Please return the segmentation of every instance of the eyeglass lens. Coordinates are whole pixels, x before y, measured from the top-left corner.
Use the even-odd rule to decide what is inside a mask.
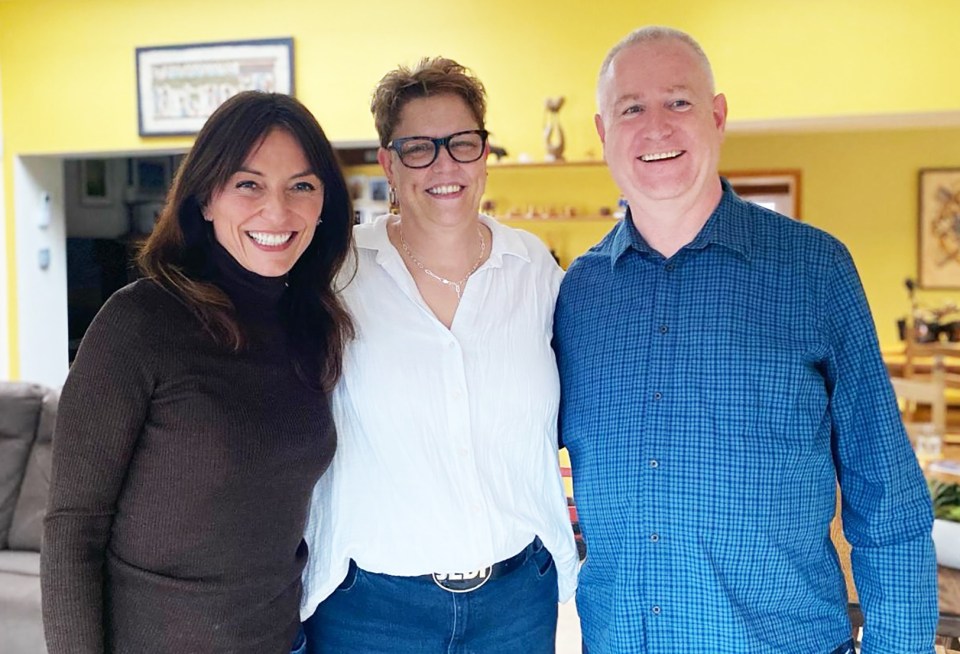
[[[484,147],[484,137],[482,133],[472,132],[466,132],[439,139],[421,138],[412,138],[404,139],[399,145],[398,153],[403,164],[414,168],[430,166],[437,157],[439,146],[444,143],[449,154],[453,160],[462,163],[470,163],[477,160],[482,156]]]

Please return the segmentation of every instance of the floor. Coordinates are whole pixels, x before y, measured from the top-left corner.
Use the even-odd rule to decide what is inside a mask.
[[[581,639],[579,621],[576,610],[575,601],[572,599],[566,603],[559,605],[559,614],[556,644],[557,642],[556,654],[581,654]]]

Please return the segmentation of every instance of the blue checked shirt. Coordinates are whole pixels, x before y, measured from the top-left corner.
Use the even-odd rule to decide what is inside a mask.
[[[706,652],[827,654],[850,637],[845,584],[828,532],[841,482],[845,534],[853,547],[854,576],[866,622],[862,654],[931,653],[938,609],[930,498],[902,425],[878,346],[873,321],[852,259],[844,246],[826,233],[740,200],[725,182],[722,200],[698,236],[668,260],[647,245],[627,216],[596,246],[572,264],[562,284],[556,312],[555,343],[562,385],[561,436],[572,459],[575,497],[588,550],[576,597],[589,654]]]

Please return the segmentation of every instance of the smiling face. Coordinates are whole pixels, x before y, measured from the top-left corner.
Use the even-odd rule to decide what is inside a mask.
[[[301,146],[289,132],[282,129],[272,129],[249,153],[240,169],[231,176],[223,187],[214,193],[204,210],[204,217],[212,223],[216,239],[245,269],[265,277],[277,277],[287,274],[312,241],[323,205],[324,195],[322,182],[312,170]]]
[[[445,147],[441,148],[435,161],[427,168],[413,169],[403,166],[395,150],[380,148],[378,158],[391,185],[396,188],[401,215],[406,218],[446,225],[457,224],[476,218],[485,186],[486,176],[486,159],[489,148],[485,143],[483,156],[477,161],[465,164],[454,161]],[[409,100],[402,108],[398,122],[391,139],[415,136],[424,136],[438,138],[459,132],[478,129],[479,125],[465,101],[456,95],[447,94]]]
[[[726,117],[726,101],[722,95],[714,96],[706,70],[688,45],[680,41],[667,38],[628,46],[616,55],[610,68],[600,81],[598,96],[600,111],[595,118],[596,126],[604,147],[604,155],[615,181],[635,211],[662,203],[675,203],[685,207],[702,206],[711,210],[719,200],[721,191],[717,172]]]

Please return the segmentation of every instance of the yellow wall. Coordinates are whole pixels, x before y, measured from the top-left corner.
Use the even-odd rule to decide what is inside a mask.
[[[895,320],[909,312],[909,303],[904,285],[905,277],[917,277],[918,172],[920,168],[960,166],[960,128],[849,133],[825,133],[784,136],[737,136],[727,138],[721,165],[724,170],[741,170],[777,168],[802,170],[802,213],[804,221],[829,231],[847,244],[859,269],[877,324],[881,344],[888,349],[897,343]],[[960,282],[958,278],[956,292],[918,292],[918,298],[935,305],[949,298],[960,301]]]
[[[849,246],[860,272],[876,321],[881,342],[886,349],[897,347],[896,320],[910,310],[904,279],[917,277],[918,201],[918,172],[921,168],[960,167],[960,128],[833,132],[776,135],[728,135],[720,166],[726,172],[768,170],[801,170],[801,219],[833,234]],[[550,207],[558,209],[571,204],[581,213],[592,213],[602,206],[615,206],[618,193],[603,165],[490,169],[485,197],[494,200],[501,211],[516,206]],[[558,251],[564,266],[610,228],[603,221],[518,221],[511,223],[535,232]],[[951,299],[960,304],[960,278],[957,291],[919,291],[917,297],[933,307]]]
[[[374,135],[367,108],[370,90],[385,70],[425,54],[445,54],[473,67],[489,88],[489,129],[510,152],[542,157],[543,98],[564,93],[568,99],[560,118],[566,130],[569,158],[597,158],[600,154],[592,124],[594,77],[607,47],[635,25],[654,22],[676,25],[698,36],[713,61],[719,86],[729,95],[732,120],[953,110],[960,106],[960,86],[953,81],[955,29],[960,23],[960,3],[949,0],[910,3],[900,0],[808,0],[802,3],[761,0],[694,0],[684,3],[643,3],[627,0],[586,4],[579,0],[524,1],[510,0],[418,0],[406,3],[382,0],[353,3],[317,2],[310,0],[203,2],[179,0],[0,0],[0,98],[3,104],[5,212],[12,375],[17,376],[17,314],[13,179],[13,158],[27,154],[126,151],[188,145],[188,138],[142,139],[137,136],[134,49],[139,46],[290,36],[295,39],[297,95],[313,109],[331,137],[340,140],[371,139]],[[892,245],[882,242],[876,255],[871,244],[852,244],[868,276],[873,268],[885,277],[868,283],[873,300],[888,287],[884,260]],[[835,159],[812,156],[834,173],[805,170],[813,185],[804,188],[805,212],[812,216],[821,201],[811,195],[820,186],[813,180],[832,176],[850,154]],[[738,162],[751,158],[749,151],[732,147],[727,157]],[[941,163],[917,158],[914,166]]]

